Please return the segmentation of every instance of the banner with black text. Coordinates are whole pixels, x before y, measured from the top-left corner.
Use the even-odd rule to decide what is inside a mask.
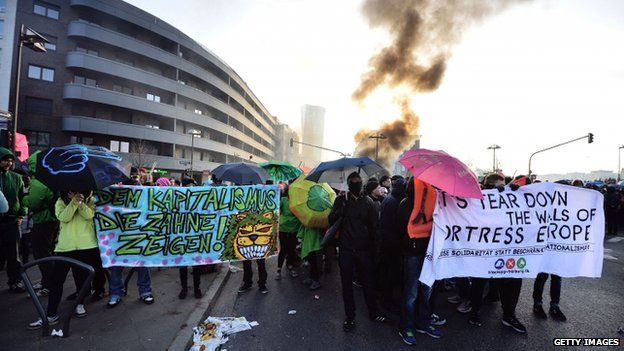
[[[603,242],[605,230],[603,195],[598,191],[552,183],[540,183],[522,187],[514,192],[507,187],[502,193],[496,189],[483,191],[483,199],[463,199],[450,196],[442,192],[438,192],[432,233],[420,278],[423,283],[431,286],[435,280],[454,277],[511,278],[534,278],[540,272],[555,274],[564,277],[601,277],[603,261]]]

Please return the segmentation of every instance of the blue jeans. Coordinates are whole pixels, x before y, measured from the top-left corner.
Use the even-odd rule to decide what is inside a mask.
[[[124,295],[123,291],[124,287],[123,276],[123,267],[115,267],[117,266],[109,268],[110,272],[109,288],[111,297],[117,296],[116,297],[120,298]],[[144,267],[134,267],[138,275],[137,282],[140,297],[151,295],[151,281],[150,274],[148,268]]]
[[[427,327],[430,323],[430,318],[431,314],[428,303],[432,292],[431,288],[419,282],[419,278],[424,262],[424,255],[413,255],[404,257],[405,284],[403,294],[400,325],[401,330],[405,330],[414,331],[414,327]]]

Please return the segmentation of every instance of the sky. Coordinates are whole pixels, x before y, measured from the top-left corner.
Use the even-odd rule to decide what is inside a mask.
[[[443,82],[438,90],[428,93],[411,95],[412,108],[420,117],[421,148],[447,151],[473,168],[492,169],[492,155],[487,147],[495,143],[502,147],[497,152],[498,165],[507,175],[527,173],[529,156],[536,151],[593,132],[595,141],[590,145],[584,140],[535,155],[531,168],[536,174],[617,170],[619,146],[624,144],[624,0],[535,0],[517,4],[466,29],[453,51]],[[300,107],[306,103],[326,107],[325,147],[352,153],[355,146],[353,135],[363,126],[374,130],[381,122],[399,118],[398,107],[391,102],[397,90],[380,88],[361,105],[353,102],[351,96],[367,69],[370,57],[391,42],[384,29],[370,28],[361,11],[362,0],[181,0],[172,5],[171,0],[126,0],[132,4],[166,21],[207,47],[230,65],[244,80],[269,111],[281,121],[298,129],[300,122]],[[327,159],[338,157],[326,152]]]

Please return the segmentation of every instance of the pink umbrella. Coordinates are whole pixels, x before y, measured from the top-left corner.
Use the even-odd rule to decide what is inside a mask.
[[[407,151],[400,161],[415,177],[440,189],[454,196],[466,198],[474,198],[481,199],[482,195],[477,177],[467,166],[457,159],[449,155],[443,151],[435,151],[422,149]]]

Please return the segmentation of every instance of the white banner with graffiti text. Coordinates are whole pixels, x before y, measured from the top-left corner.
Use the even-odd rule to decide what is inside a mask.
[[[421,282],[431,286],[435,280],[454,277],[511,278],[534,278],[540,272],[555,274],[564,277],[601,277],[603,261],[603,244],[605,225],[602,194],[597,191],[552,183],[540,183],[522,187],[514,192],[508,188],[501,193],[497,189],[483,191],[483,199],[459,199],[438,191],[432,234],[420,278]]]

